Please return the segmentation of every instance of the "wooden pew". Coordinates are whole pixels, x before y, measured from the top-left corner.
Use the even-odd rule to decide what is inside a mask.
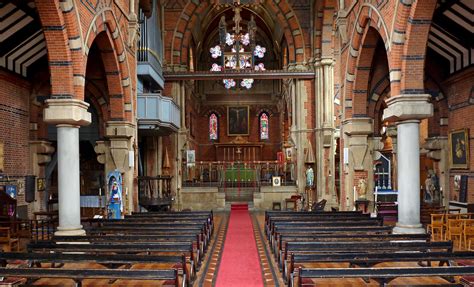
[[[296,276],[290,281],[290,286],[308,286],[302,282],[306,279],[329,278],[371,278],[378,282],[380,286],[384,286],[394,279],[400,277],[430,277],[437,276],[444,277],[449,276],[474,275],[474,266],[469,266],[455,267],[451,266],[449,267],[412,267],[396,267],[374,268],[299,268]],[[310,286],[315,286],[312,282]]]
[[[196,256],[195,256],[192,244],[188,242],[165,242],[140,243],[114,242],[110,243],[102,242],[98,243],[94,242],[89,244],[73,243],[57,244],[54,242],[48,241],[50,242],[43,242],[31,243],[27,245],[27,250],[30,252],[53,252],[57,253],[74,252],[84,252],[94,254],[94,253],[99,254],[113,253],[118,254],[128,254],[132,253],[139,254],[145,253],[149,254],[154,253],[161,253],[159,254],[168,253],[185,253],[196,266],[196,267],[200,266],[201,257],[198,250],[196,250]]]
[[[58,263],[62,264],[67,263],[95,263],[100,264],[108,268],[127,265],[153,263],[166,263],[171,265],[171,267],[182,270],[182,275],[185,279],[188,287],[196,275],[195,265],[189,262],[190,266],[188,270],[186,257],[184,254],[180,255],[156,255],[110,254],[68,254],[46,253],[28,253],[2,252],[0,255],[0,266],[5,267],[10,262],[27,261],[28,267],[42,267],[41,264],[46,263],[54,264]]]
[[[273,233],[269,239],[271,244],[277,240],[277,234],[289,233],[300,234],[300,233],[313,234],[317,233],[320,234],[343,233],[347,233],[354,232],[358,233],[362,232],[371,233],[384,233],[391,232],[392,227],[388,226],[346,226],[340,227],[336,226],[324,227],[305,227],[295,228],[291,226],[277,226]]]
[[[3,277],[16,277],[37,279],[42,278],[65,278],[74,280],[76,287],[82,286],[82,281],[85,279],[109,279],[140,280],[152,280],[171,281],[173,282],[172,286],[179,287],[178,271],[177,269],[155,270],[147,270],[125,269],[114,270],[110,269],[69,269],[47,268],[0,268],[0,279]],[[183,287],[188,283],[184,282],[185,283],[180,285]]]
[[[379,220],[375,219],[371,219],[356,221],[350,220],[326,220],[316,221],[312,220],[308,221],[290,221],[276,222],[272,222],[270,229],[270,235],[274,234],[277,228],[282,227],[290,227],[295,229],[309,227],[331,227],[336,226],[340,228],[343,227],[366,226],[382,226],[383,222]]]
[[[159,227],[149,226],[139,227],[132,225],[119,226],[117,225],[109,225],[107,226],[90,228],[86,230],[87,234],[92,235],[138,235],[136,234],[145,235],[167,235],[171,234],[176,235],[181,234],[181,235],[185,234],[200,235],[204,246],[208,246],[208,243],[210,239],[209,234],[203,227],[196,226],[188,227],[175,227],[171,226]]]
[[[191,242],[200,250],[200,254],[204,254],[207,248],[203,243],[201,234],[167,234],[153,235],[131,234],[126,235],[96,235],[74,236],[54,236],[52,240],[57,243],[64,242],[126,242],[132,244],[136,243],[165,242],[171,242],[175,241],[184,242]]]
[[[330,215],[328,216],[319,216],[287,217],[277,217],[273,218],[273,217],[269,218],[265,226],[265,231],[267,234],[271,231],[272,227],[276,224],[288,222],[315,222],[344,221],[359,222],[361,223],[366,222],[377,221],[381,225],[383,225],[383,221],[382,218],[371,218],[367,216],[357,216],[337,217],[333,217]]]
[[[368,234],[336,233],[334,234],[297,234],[299,235],[291,234],[282,234],[278,236],[278,241],[272,248],[273,252],[277,254],[281,251],[287,242],[322,242],[353,241],[394,241],[407,240],[414,241],[412,240],[422,241],[426,242],[430,240],[430,234]]]
[[[293,253],[310,253],[314,254],[329,253],[345,253],[366,252],[372,250],[379,252],[391,252],[414,251],[426,252],[430,250],[443,250],[451,253],[453,249],[453,245],[451,241],[435,242],[405,241],[364,241],[358,242],[352,241],[354,242],[286,242],[284,250],[279,256],[278,261],[280,268],[283,268],[284,264],[288,259],[288,254]]]
[[[432,261],[439,261],[438,266],[457,266],[451,262],[458,260],[470,260],[474,259],[474,252],[406,252],[384,253],[369,253],[366,252],[362,253],[334,254],[291,254],[289,262],[285,266],[283,274],[286,281],[293,275],[294,271],[304,264],[311,263],[325,263],[329,262],[334,263],[348,263],[350,267],[358,266],[361,267],[371,267],[379,263],[392,262],[418,262],[427,261],[430,267]]]

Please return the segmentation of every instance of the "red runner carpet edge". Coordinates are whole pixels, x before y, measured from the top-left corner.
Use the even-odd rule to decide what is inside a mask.
[[[216,283],[216,287],[243,286],[263,286],[262,272],[251,219],[248,210],[236,210],[231,208],[230,220],[225,240],[223,253],[219,267]]]

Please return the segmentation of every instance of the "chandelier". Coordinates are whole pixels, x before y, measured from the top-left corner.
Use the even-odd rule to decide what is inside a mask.
[[[253,14],[247,25],[247,31],[245,34],[240,24],[242,19],[240,15],[242,8],[240,1],[234,1],[233,5],[234,17],[234,25],[232,34],[227,32],[227,27],[225,16],[222,16],[219,23],[219,45],[210,48],[210,54],[213,59],[221,58],[220,64],[213,63],[210,70],[215,72],[227,70],[252,70],[259,71],[266,70],[263,63],[256,63],[257,60],[263,58],[266,51],[266,48],[256,44],[255,40],[257,28]],[[249,89],[253,86],[254,79],[249,78],[245,78],[240,81],[240,87]],[[223,79],[224,88],[229,89],[237,87],[237,82],[233,79]]]

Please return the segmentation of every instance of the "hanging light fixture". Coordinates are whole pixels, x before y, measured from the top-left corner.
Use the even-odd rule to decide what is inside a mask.
[[[253,14],[247,25],[247,31],[245,34],[240,24],[242,19],[240,14],[243,5],[238,0],[233,2],[234,21],[233,34],[227,32],[227,25],[225,16],[222,16],[219,23],[219,45],[210,48],[211,58],[216,59],[221,58],[221,64],[213,63],[210,70],[215,72],[227,70],[265,70],[264,64],[260,62],[257,65],[256,60],[264,58],[266,48],[256,44],[256,35],[257,27]],[[248,78],[244,78],[239,82],[240,87],[249,89],[253,86],[254,79]],[[237,82],[233,79],[223,79],[224,88],[229,89],[237,87]]]

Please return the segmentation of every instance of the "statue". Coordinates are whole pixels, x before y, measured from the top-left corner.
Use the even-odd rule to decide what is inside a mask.
[[[431,203],[432,201],[439,202],[440,198],[439,197],[439,181],[437,176],[434,171],[434,170],[429,169],[431,170],[428,170],[427,178],[425,181],[425,190],[424,201],[427,202]]]
[[[311,166],[308,166],[307,170],[306,171],[306,187],[311,188],[313,187],[314,181],[314,172]]]
[[[366,179],[362,178],[364,179],[359,179],[358,185],[359,191],[358,198],[362,199],[366,199],[367,193],[367,183]]]
[[[116,219],[121,219],[122,217],[123,206],[122,191],[122,177],[119,171],[118,170],[108,173],[108,185],[110,194],[109,195],[109,218]]]

